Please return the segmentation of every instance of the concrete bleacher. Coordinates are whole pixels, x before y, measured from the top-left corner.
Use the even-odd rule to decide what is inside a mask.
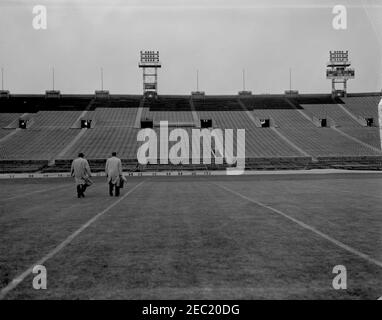
[[[308,104],[302,104],[305,113],[311,117],[322,118],[329,119],[329,118],[333,120],[336,126],[345,127],[357,127],[355,128],[362,127],[360,123],[350,116],[337,105],[335,104],[316,104],[312,105]]]
[[[296,127],[303,128],[314,128],[316,127],[313,122],[307,119],[296,109],[282,109],[278,110],[274,109],[257,109],[253,111],[253,115],[258,118],[268,118],[272,119],[277,127],[284,128],[292,128]]]
[[[56,128],[41,128],[39,129],[34,129],[20,130],[17,132],[10,138],[0,144],[0,160],[50,160],[57,154],[73,139],[76,134],[75,130]]]
[[[40,111],[32,115],[33,124],[32,125],[33,128],[57,128],[61,127],[68,128],[72,125],[82,112],[80,111]]]
[[[108,108],[103,107],[95,109],[92,113],[92,118],[96,120],[97,127],[103,126],[104,127],[133,127],[138,108]]]
[[[0,113],[0,128],[4,128],[6,127],[19,118],[22,114],[20,113]]]
[[[119,157],[126,159],[132,159],[136,158],[137,138],[137,134],[138,130],[128,127],[97,127],[87,130],[79,140],[64,154],[60,156],[60,159],[72,159],[76,157],[79,152],[83,152],[88,159],[99,159],[108,158],[111,154],[114,151],[118,152]]]
[[[280,157],[300,157],[304,155],[281,139],[271,128],[257,128],[253,127],[245,130],[245,154],[246,158],[264,158],[269,157],[273,158]],[[182,139],[188,139],[188,144],[190,147],[189,155],[191,159],[192,150],[194,150],[197,146],[192,139],[192,128],[183,128],[185,133],[182,137]],[[237,137],[236,132],[234,132],[233,141],[234,154],[237,155]],[[212,153],[215,149],[215,139],[211,138],[211,147]],[[203,138],[200,141],[200,154],[203,155]],[[159,129],[153,129],[157,133],[158,141],[159,146],[159,139],[164,138],[159,135]],[[168,144],[170,149],[177,142],[170,141]],[[159,159],[160,150],[158,146],[157,154]]]
[[[190,99],[186,97],[182,96],[161,96],[156,99],[146,99],[145,98],[141,115],[141,120],[149,119],[154,121],[154,123],[159,124],[160,121],[168,121],[170,125],[185,124],[193,125],[193,119],[190,101]]]
[[[252,128],[246,130],[246,157],[251,157],[255,158],[259,157],[261,158],[290,157],[299,157],[304,156],[299,151],[292,147],[280,138],[276,133],[276,132],[269,128]]]
[[[214,128],[220,128],[224,129],[227,128],[231,129],[236,128],[242,128],[246,129],[254,126],[254,124],[251,120],[243,110],[237,111],[213,111],[196,111],[200,119],[212,119],[212,124]]]
[[[368,96],[352,96],[342,99],[344,102],[344,107],[348,110],[354,115],[358,117],[358,116],[365,117],[372,117],[377,120],[378,118],[378,105],[381,99],[381,95],[372,95]],[[378,121],[375,122],[378,123]]]
[[[14,130],[6,129],[0,129],[0,139],[4,138],[5,137]]]
[[[380,155],[381,153],[374,150],[345,137],[330,128],[304,128],[294,127],[292,128],[279,128],[282,134],[284,135],[294,143],[309,154],[315,156],[347,156],[376,155]]]
[[[156,124],[157,123],[161,121],[167,121],[170,123],[192,123],[193,119],[191,111],[180,111],[176,112],[172,111],[152,111],[148,108],[143,108],[142,112],[141,117],[142,120],[147,119],[153,120]]]
[[[157,123],[162,120],[168,120],[174,126],[182,127],[191,139],[192,128],[198,126],[198,119],[212,119],[213,128],[246,130],[246,156],[247,168],[257,169],[272,168],[316,168],[327,167],[366,168],[369,163],[371,168],[381,168],[381,143],[379,127],[364,127],[355,117],[378,117],[377,108],[380,98],[376,93],[372,95],[350,95],[346,98],[333,99],[328,95],[302,95],[287,98],[283,95],[268,95],[244,97],[232,96],[209,96],[197,98],[188,96],[161,96],[157,99],[144,99],[140,96],[112,96],[106,99],[96,99],[90,96],[69,96],[58,99],[47,99],[43,96],[12,96],[8,99],[0,99],[0,160],[4,162],[3,171],[16,170],[17,165],[29,172],[34,170],[55,171],[68,170],[68,163],[82,151],[97,170],[101,170],[105,160],[115,150],[131,171],[137,170],[137,139],[138,127],[133,128],[138,120],[148,118]],[[15,129],[19,117],[26,113],[32,118],[30,127],[24,130],[2,129],[13,123]],[[70,128],[82,115],[95,120],[92,129],[75,130]],[[138,166],[138,170],[186,170],[183,165],[175,166],[169,165],[156,165]],[[337,128],[318,128],[312,119],[326,117],[333,120]],[[224,169],[228,165],[188,165],[187,170],[209,170]],[[268,128],[259,128],[257,121],[264,118],[270,118],[274,127]],[[236,134],[233,140],[236,155]],[[195,147],[190,139],[189,146]],[[154,127],[159,137],[158,127]],[[212,146],[213,154],[215,146],[213,141]],[[25,166],[17,161],[24,161]],[[45,167],[48,160],[49,167]]]
[[[351,136],[355,138],[376,148],[381,149],[381,144],[380,129],[377,127],[362,127],[358,128],[354,127],[344,127],[340,130]]]

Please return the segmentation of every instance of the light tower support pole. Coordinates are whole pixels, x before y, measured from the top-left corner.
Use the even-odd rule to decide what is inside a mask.
[[[101,91],[103,91],[103,69],[101,66]]]
[[[196,90],[198,93],[199,89],[199,72],[197,68],[196,73]]]
[[[245,71],[244,67],[242,71],[243,83],[243,91],[247,90],[245,88]]]
[[[54,66],[52,69],[52,89],[54,92],[55,88],[55,75]]]

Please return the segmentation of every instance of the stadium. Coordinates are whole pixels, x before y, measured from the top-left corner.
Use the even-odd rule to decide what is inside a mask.
[[[143,91],[138,94],[113,94],[103,88],[103,69],[101,73],[102,88],[91,94],[66,94],[55,88],[53,70],[53,87],[43,93],[14,93],[4,88],[0,91],[0,299],[374,299],[382,297],[381,215],[382,165],[382,111],[381,92],[347,92],[347,80],[358,81],[349,58],[349,50],[327,51],[326,77],[332,84],[332,89],[319,93],[301,93],[291,87],[283,93],[254,93],[246,89],[243,70],[243,89],[236,94],[207,94],[198,88],[189,94],[163,94],[158,91],[158,69],[162,67],[158,51],[141,51],[138,67],[143,70]],[[193,159],[180,157],[178,162],[161,161],[160,147],[164,140],[170,149],[179,142],[160,135],[163,122],[190,146],[204,155],[205,139],[193,140],[193,130],[245,130],[245,170],[239,176],[226,173],[238,164],[226,160],[220,147],[225,143],[214,136],[210,141],[207,158]],[[121,158],[127,182],[119,198],[108,197],[105,179],[105,163],[113,151]],[[81,151],[89,162],[94,182],[83,199],[77,199],[70,171],[72,162]],[[136,156],[142,144],[137,137],[142,130],[159,135],[158,146],[144,164]],[[45,266],[47,274],[47,289],[34,289],[35,266]],[[346,266],[347,285],[339,290],[333,284],[336,266]],[[233,151],[238,154],[239,145],[234,134]]]

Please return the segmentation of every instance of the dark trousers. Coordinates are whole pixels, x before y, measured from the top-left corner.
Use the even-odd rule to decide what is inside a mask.
[[[84,193],[87,187],[85,184],[80,184],[82,185],[77,185],[77,193],[78,197],[82,197],[80,196],[84,197]]]
[[[109,195],[112,196],[113,196],[113,191],[115,186],[115,196],[119,196],[120,194],[120,189],[117,185],[112,183],[113,182],[109,182]]]

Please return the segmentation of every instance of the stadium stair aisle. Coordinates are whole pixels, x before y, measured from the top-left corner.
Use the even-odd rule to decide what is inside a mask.
[[[195,128],[199,128],[200,126],[200,118],[198,116],[197,112],[196,112],[192,97],[190,97],[189,103],[190,103],[192,115],[194,122],[194,124]]]
[[[0,149],[1,147],[1,143],[3,143],[17,133],[17,132],[22,129],[13,129],[12,130],[8,129],[1,129],[0,134]]]
[[[348,98],[343,98],[344,103],[344,107],[357,117],[361,116],[362,117],[373,117],[374,119],[378,119],[378,105],[381,99],[381,95],[364,96],[358,97],[348,95]]]
[[[51,166],[55,164],[55,160],[57,159],[61,159],[77,142],[85,133],[87,129],[80,129],[77,135],[61,150],[60,151],[59,153],[49,160],[49,164],[47,165]]]
[[[348,134],[348,135],[357,139],[371,146],[380,150],[381,150],[380,128],[376,127],[364,127],[360,128],[346,127],[343,127],[339,128],[342,132]]]
[[[145,98],[146,97],[142,97],[140,101],[138,109],[136,115],[134,124],[134,128],[139,129],[141,126],[142,113],[145,101],[144,102]]]
[[[301,105],[304,109],[303,111],[310,116],[310,118],[316,117],[316,118],[320,119],[324,118],[325,119],[329,118],[333,120],[336,126],[345,127],[355,127],[357,128],[362,126],[359,121],[357,121],[347,113],[338,105],[334,104],[324,105],[319,105]]]
[[[79,152],[83,152],[88,159],[104,159],[109,157],[113,151],[117,152],[120,158],[127,159],[132,159],[136,158],[137,143],[136,138],[138,130],[130,127],[107,127],[98,126],[93,129],[86,129],[84,133],[79,140],[74,143],[68,150],[57,159],[73,159]]]
[[[314,160],[316,160],[312,156],[296,145],[286,137],[279,131],[274,127],[271,127],[273,128],[269,128],[274,132],[287,144],[291,147],[297,151],[297,155],[301,155],[306,157],[310,157]],[[250,119],[254,126],[259,127],[260,127],[260,123],[259,119],[255,117],[253,113],[249,111],[244,103],[239,99],[238,98],[238,102],[243,109],[249,119]],[[267,128],[262,128],[263,130]]]
[[[371,144],[364,142],[354,137],[349,134],[348,134],[340,129],[335,127],[334,127],[330,129],[332,129],[336,131],[342,135],[350,139],[355,142],[360,144],[366,147],[367,148],[369,148],[374,151],[381,154],[382,156],[382,151],[380,148],[372,146]]]

